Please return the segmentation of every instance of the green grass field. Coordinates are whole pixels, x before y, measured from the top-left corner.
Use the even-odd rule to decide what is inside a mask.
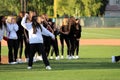
[[[27,63],[23,64],[12,65],[4,64],[0,65],[0,80],[120,80],[120,75],[119,77],[120,71],[120,63],[111,63],[111,56],[116,55],[120,55],[120,46],[99,46],[97,45],[83,46],[84,45],[80,46],[80,54],[79,52],[80,59],[74,60],[69,60],[65,59],[61,60],[50,60],[50,65],[51,63],[52,70],[49,71],[45,69],[44,65],[42,61],[37,61],[39,62],[34,63],[33,68],[32,70],[27,70]],[[85,28],[83,29],[82,38],[87,39],[93,39],[91,38],[101,39],[105,38],[106,39],[120,39],[120,29],[100,29]],[[7,47],[3,46],[5,47],[2,47],[2,55],[7,55]],[[66,47],[65,49],[65,54],[66,52]]]
[[[82,31],[82,37],[80,38],[87,39],[120,39],[120,28],[83,28]]]

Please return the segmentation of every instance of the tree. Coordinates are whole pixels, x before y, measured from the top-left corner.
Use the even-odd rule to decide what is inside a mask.
[[[53,15],[53,0],[28,0],[28,6],[27,4],[28,8],[28,12],[30,10],[37,11],[38,14],[47,13],[50,15]]]
[[[60,16],[64,16],[62,15],[67,14],[71,16],[94,16],[103,15],[105,10],[105,8],[108,2],[108,0],[56,0],[56,13],[60,15]],[[27,11],[31,10],[33,11],[37,11],[38,14],[46,13],[51,16],[55,15],[54,14],[54,0],[26,0],[27,2]],[[19,13],[21,9],[21,6],[20,1],[22,0],[0,0],[0,14],[9,15],[13,14],[15,15]],[[4,6],[3,4],[4,2]]]
[[[1,0],[0,3],[1,6],[0,7],[1,7],[0,12],[2,15],[4,12],[4,15],[12,15],[10,14],[16,15],[20,10],[20,1],[18,0]],[[3,5],[3,3],[4,3],[4,4]]]
[[[57,12],[59,15],[63,15],[65,13],[69,15],[76,16],[96,16],[100,15],[100,11],[101,7],[105,4],[102,3],[106,0],[67,0],[65,1],[61,0],[57,0],[57,6],[58,4],[57,8]]]

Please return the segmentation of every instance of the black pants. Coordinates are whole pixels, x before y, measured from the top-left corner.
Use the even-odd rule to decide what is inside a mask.
[[[73,56],[75,51],[75,43],[76,41],[74,37],[70,37],[70,45],[71,43],[70,52],[70,56]]]
[[[48,57],[50,50],[51,42],[51,38],[47,36],[43,36],[44,44],[45,51]]]
[[[60,38],[61,46],[61,50],[62,54],[61,55],[65,54],[64,53],[64,40],[65,40],[67,47],[67,55],[70,55],[70,43],[69,36],[67,35],[60,34]]]
[[[49,65],[49,61],[48,60],[44,49],[44,45],[41,43],[37,43],[35,44],[30,44],[30,48],[29,59],[28,66],[31,66],[32,68],[33,62],[33,58],[36,52],[43,54],[42,55],[43,61],[46,67],[47,66]]]
[[[10,62],[14,62],[15,61],[16,62],[18,51],[18,41],[13,39],[8,39],[7,44],[8,42],[8,58],[9,62],[8,60],[9,64]]]
[[[58,42],[56,37],[55,40],[51,40],[51,44],[53,48],[52,48],[51,52],[51,56],[53,56],[53,52],[55,52],[55,56],[58,56],[59,55]]]
[[[75,48],[76,54],[78,57],[79,49],[79,40],[76,39],[75,42]]]
[[[115,56],[115,60],[117,63],[120,59],[120,56]]]
[[[0,64],[1,62],[1,40],[0,42]]]
[[[22,57],[23,45],[24,36],[20,35],[18,35],[18,47],[19,53],[18,51],[19,55],[20,60]]]
[[[26,38],[25,36],[24,39],[25,49],[24,50],[25,58],[28,58],[29,57],[29,53],[30,47],[29,43]]]

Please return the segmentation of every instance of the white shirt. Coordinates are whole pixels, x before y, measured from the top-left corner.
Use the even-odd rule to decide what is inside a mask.
[[[43,28],[45,27],[41,24],[40,23],[42,30],[42,33],[40,28],[38,28],[36,34],[33,34],[32,22],[28,23],[25,22],[27,17],[25,17],[27,16],[23,17],[21,24],[28,32],[29,36],[29,43],[32,44],[39,43],[43,43],[43,39],[42,35],[50,36],[50,37],[54,39],[56,37],[54,35],[45,28]]]
[[[2,40],[4,35],[5,29],[4,25],[2,25],[2,29],[0,29],[0,42]]]
[[[18,39],[17,33],[16,33],[18,30],[18,25],[16,24],[11,24],[6,22],[7,26],[7,37],[10,39]]]

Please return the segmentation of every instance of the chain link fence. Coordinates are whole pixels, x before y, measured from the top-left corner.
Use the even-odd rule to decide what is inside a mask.
[[[80,17],[79,19],[81,20],[80,23],[83,27],[120,27],[120,17]],[[59,28],[62,24],[62,22],[63,18],[57,18],[56,20],[56,24],[58,27]]]

